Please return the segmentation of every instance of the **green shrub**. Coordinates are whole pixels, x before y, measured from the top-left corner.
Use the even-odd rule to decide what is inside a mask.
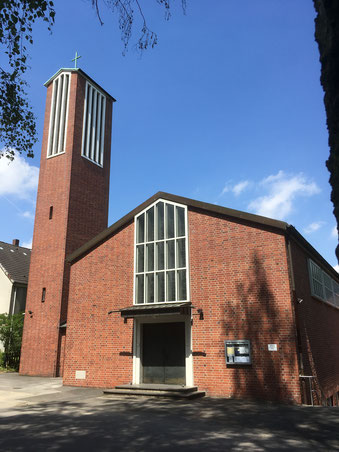
[[[0,359],[0,364],[2,367],[9,368],[16,370],[19,370],[20,357],[24,316],[20,313],[11,316],[7,314],[0,314],[0,340],[2,343],[4,348],[4,352],[1,352]]]

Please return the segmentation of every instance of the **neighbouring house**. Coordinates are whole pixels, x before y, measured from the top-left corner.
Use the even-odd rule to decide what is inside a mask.
[[[107,229],[112,106],[115,100],[81,69],[60,69],[47,83],[47,99],[30,273],[20,369],[20,373],[29,375],[62,376],[66,385],[112,388],[117,386],[142,388],[198,388],[211,396],[251,398],[292,403],[339,404],[339,275],[293,226],[283,222],[162,192],[158,192]]]
[[[5,243],[0,241],[0,313],[6,313],[11,315],[25,312],[26,298],[30,261],[31,249],[19,246],[19,240],[14,239],[12,244]]]

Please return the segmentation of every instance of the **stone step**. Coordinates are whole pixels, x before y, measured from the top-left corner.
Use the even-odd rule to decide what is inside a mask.
[[[189,399],[189,400],[197,398],[204,397],[206,392],[200,391],[195,390],[188,392],[170,390],[170,391],[161,390],[159,391],[155,390],[141,389],[119,389],[107,389],[102,392],[107,396],[123,395],[128,396],[139,396],[158,397],[182,399]]]
[[[197,386],[170,385],[166,384],[125,384],[123,385],[118,385],[113,389],[130,390],[140,390],[153,391],[176,392],[185,393],[194,392],[198,390]]]

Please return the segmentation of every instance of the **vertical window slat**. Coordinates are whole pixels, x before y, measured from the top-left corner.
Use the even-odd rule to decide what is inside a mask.
[[[87,81],[84,109],[83,134],[82,155],[98,165],[103,166],[104,136],[105,117],[106,99],[104,95],[90,84]]]
[[[53,151],[54,128],[55,120],[56,101],[57,95],[57,80],[55,80],[53,84],[53,90],[51,106],[50,127],[49,134],[48,155],[49,156],[51,156]]]
[[[95,150],[97,126],[97,102],[98,94],[99,94],[97,90],[93,90],[93,95],[92,122],[91,140],[90,159],[95,162]]]
[[[100,150],[100,146],[101,126],[101,120],[102,100],[102,95],[98,94],[97,109],[97,115],[96,128],[97,132],[96,135],[95,146],[94,159],[96,163],[100,163],[100,156],[99,158]]]
[[[86,147],[84,153],[85,156],[89,158],[90,146],[90,138],[91,126],[91,122],[92,116],[91,118],[92,106],[92,88],[89,84],[88,87],[88,99],[87,110],[86,114],[87,120],[86,130],[84,132],[86,135]]]
[[[61,102],[63,83],[63,75],[61,75],[60,78],[58,86],[57,97],[56,114],[55,127],[54,134],[54,138],[53,155],[55,155],[59,153],[59,132],[60,128],[61,112]]]
[[[106,104],[106,98],[103,99],[102,114],[102,121],[101,132],[100,151],[100,165],[103,166],[103,162],[104,146],[105,128],[105,122]]]
[[[48,144],[47,157],[51,157],[59,154],[65,152],[67,124],[68,113],[69,97],[70,73],[61,73],[53,82],[53,89],[51,105],[50,122]]]

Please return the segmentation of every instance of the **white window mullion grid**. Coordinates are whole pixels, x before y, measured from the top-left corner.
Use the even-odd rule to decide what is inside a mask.
[[[176,301],[178,300],[178,296],[177,289],[178,291],[177,271],[177,245],[176,241],[177,239],[176,222],[177,216],[176,207],[175,205],[173,210],[174,212],[173,216],[174,226],[174,286],[175,284],[174,291],[174,295],[175,299],[172,301]]]
[[[334,306],[339,307],[339,304],[337,304],[337,297],[335,288],[337,284],[334,279],[329,276],[329,275],[310,259],[309,259],[308,263],[309,267],[309,271],[311,290],[311,294],[316,297]],[[328,291],[332,291],[332,296],[333,302],[327,300],[327,296],[326,289],[328,289]],[[321,294],[319,294],[316,288],[315,283],[317,283],[321,288]],[[326,275],[329,279],[330,287],[326,283]]]
[[[186,296],[187,300],[190,300],[190,281],[189,279],[190,277],[188,269],[189,269],[189,250],[188,237],[189,239],[188,232],[188,210],[189,209],[185,208],[185,250],[186,258],[185,262],[186,278]]]
[[[185,267],[179,267],[177,263],[178,256],[177,243],[178,238],[177,233],[177,219],[176,204],[159,200],[135,218],[135,251],[134,270],[135,274],[134,283],[134,303],[137,304],[137,276],[142,276],[144,284],[143,293],[143,304],[149,304],[147,298],[148,294],[147,283],[147,275],[153,274],[154,280],[154,303],[158,303],[158,288],[157,273],[163,273],[164,279],[164,302],[169,302],[167,291],[168,287],[167,278],[168,271],[174,272],[175,294],[175,300],[171,300],[173,303],[179,299],[179,270],[184,270],[186,277],[186,300],[190,299],[190,292],[188,268],[188,228],[187,223],[188,219],[186,207],[185,209],[185,235],[179,238],[185,240]],[[158,219],[156,207],[158,202],[164,202],[164,239],[158,240]],[[174,205],[174,238],[168,239],[168,218],[166,204]],[[148,230],[147,211],[153,207],[154,209],[154,236],[152,241],[148,241]],[[168,259],[167,242],[172,240],[174,244],[174,268],[169,269],[167,263]],[[158,269],[158,260],[157,245],[163,242],[164,254],[164,270]],[[138,218],[144,215],[144,235],[141,242],[137,244],[138,228]],[[148,244],[153,244],[153,264],[154,266],[153,271],[148,270],[147,265],[148,260],[147,247]],[[144,251],[143,254],[143,272],[137,272],[138,257],[137,246],[142,246]]]
[[[167,237],[168,233],[167,228],[167,209],[165,201],[164,203],[164,301],[166,302],[168,298],[167,295]]]
[[[158,218],[156,205],[154,205],[154,303],[158,303],[158,284],[157,279],[158,259],[157,251],[158,229]]]

